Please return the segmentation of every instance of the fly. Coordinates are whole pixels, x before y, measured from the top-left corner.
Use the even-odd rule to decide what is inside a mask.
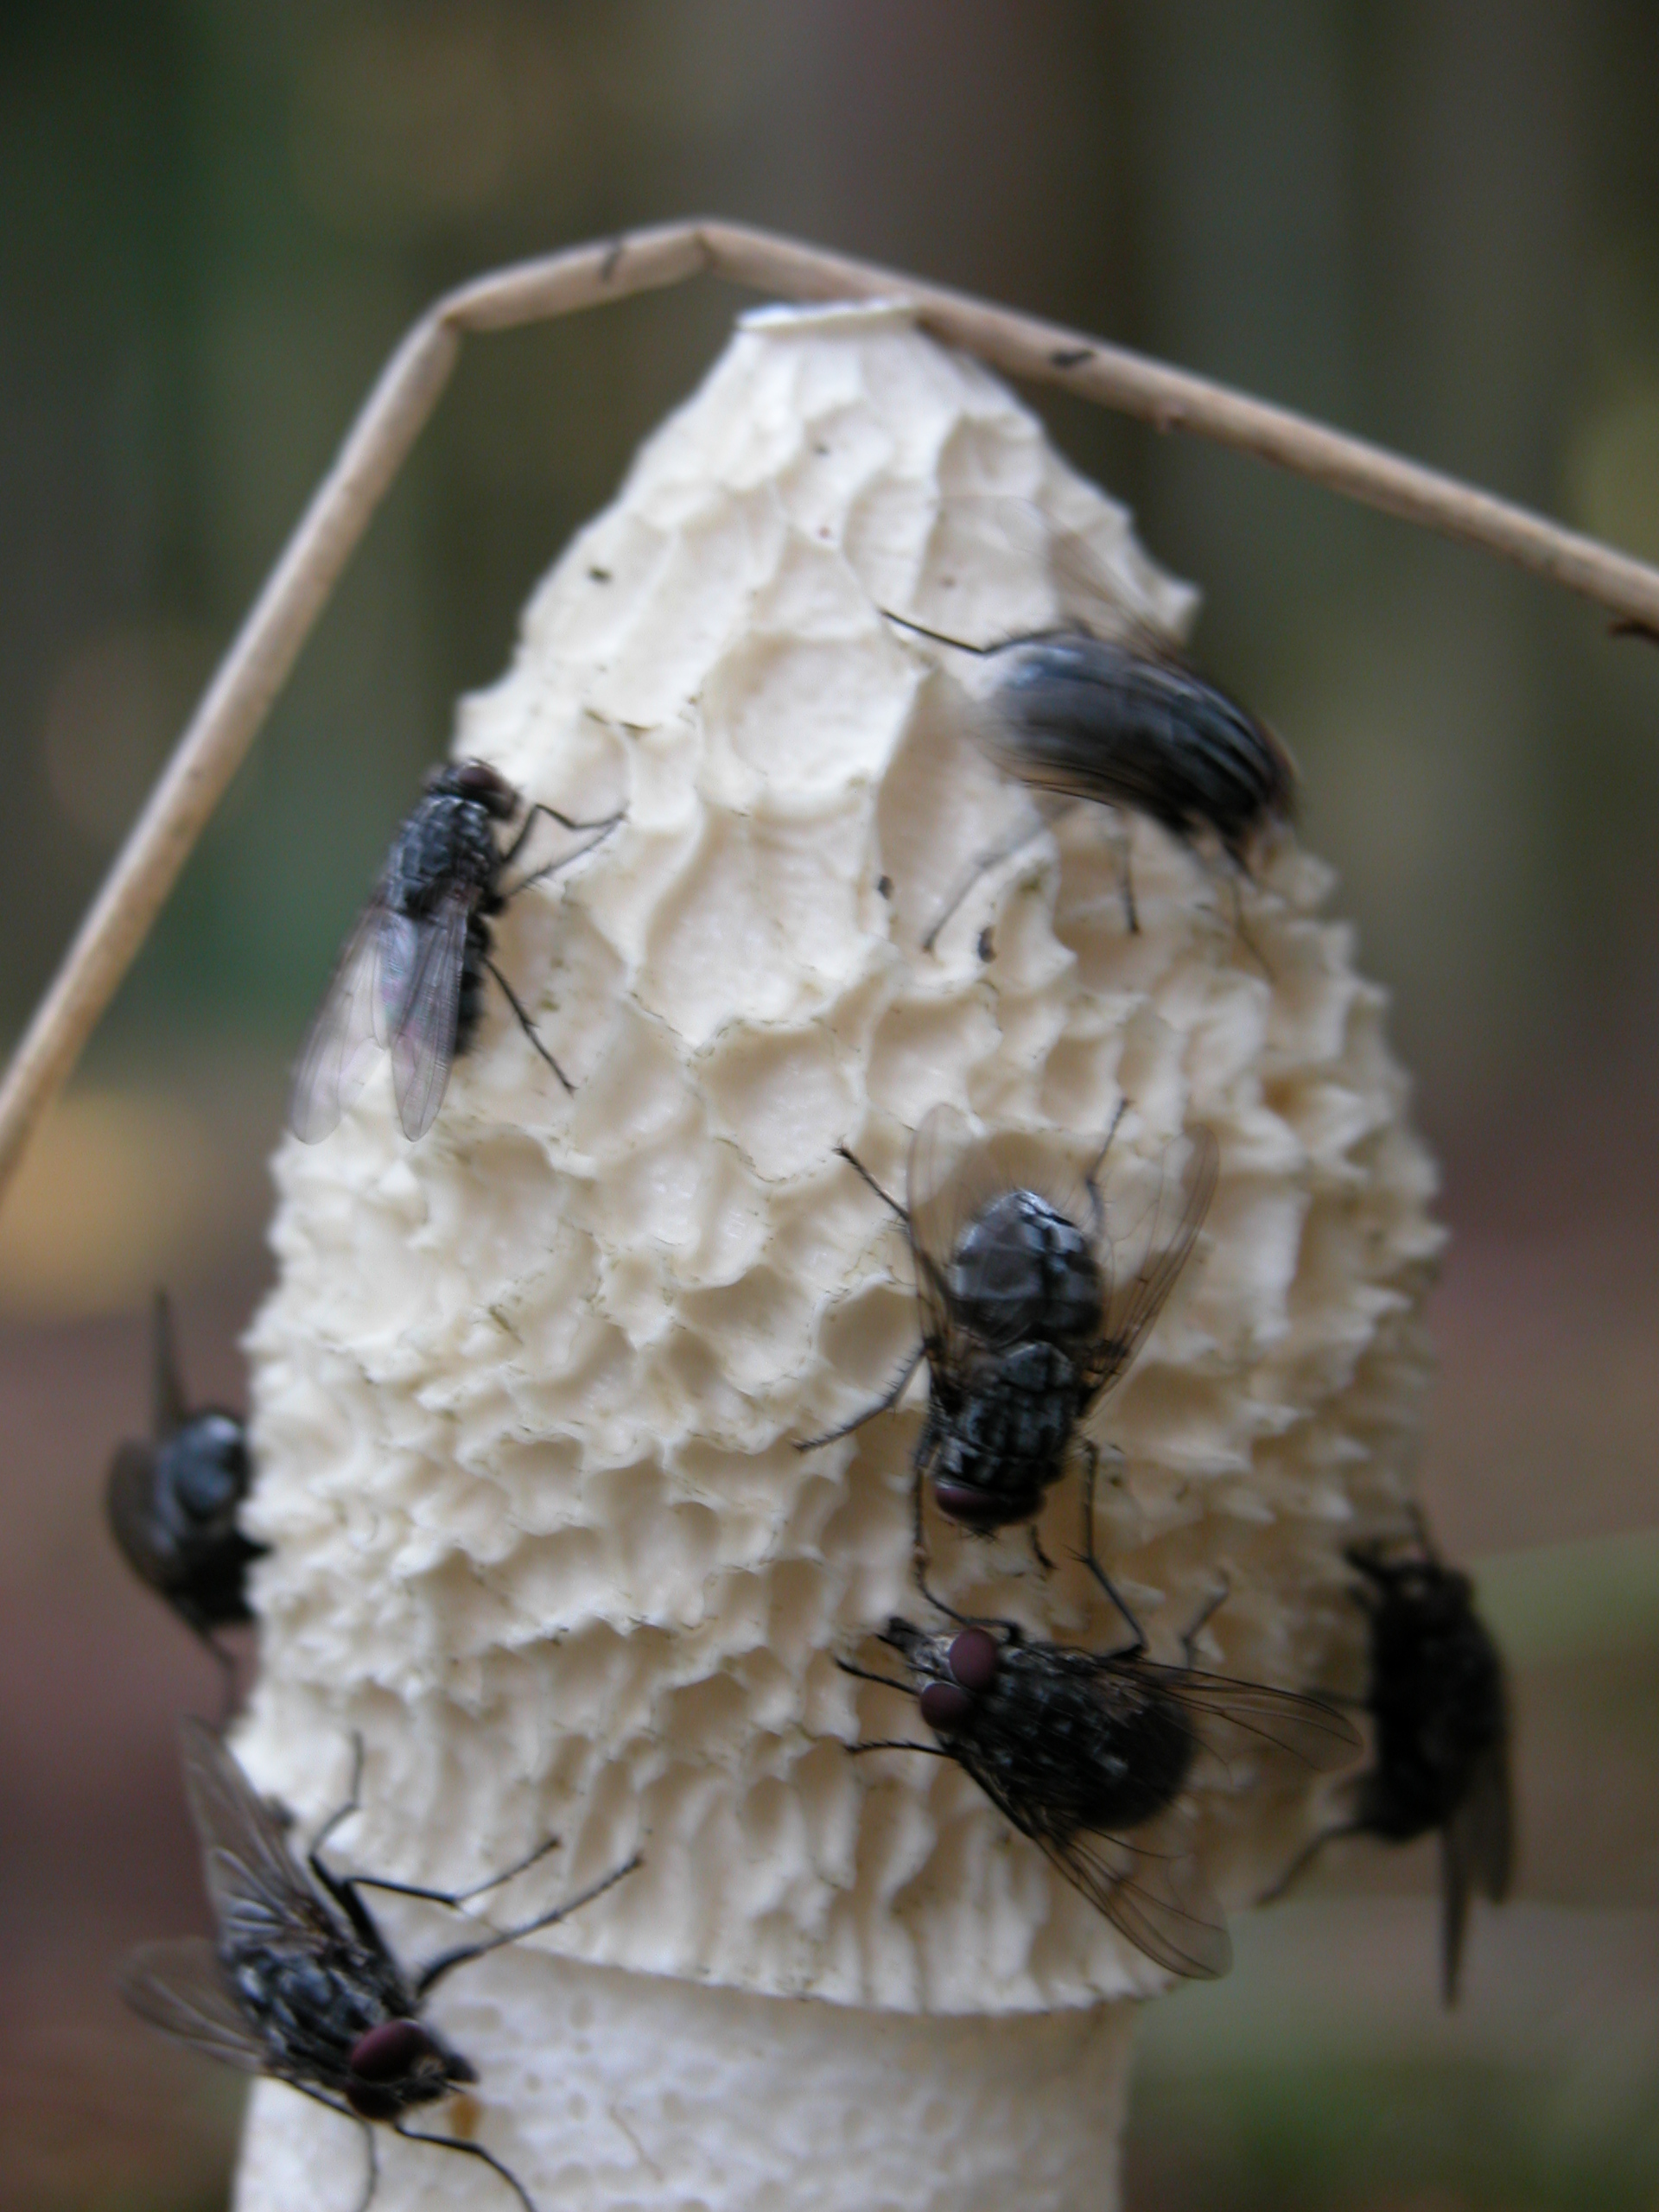
[[[1124,1211],[1103,1195],[1099,1179],[1120,1113],[1083,1182],[1083,1223],[1049,1198],[1013,1179],[952,1106],[933,1107],[912,1139],[905,1207],[891,1198],[849,1150],[842,1154],[904,1224],[914,1258],[922,1339],[884,1396],[836,1428],[799,1446],[805,1451],[849,1433],[897,1402],[924,1359],[930,1376],[927,1412],[914,1456],[913,1513],[918,1571],[924,1560],[923,1502],[927,1487],[945,1517],[982,1533],[1030,1520],[1064,1472],[1080,1426],[1122,1378],[1179,1277],[1210,1204],[1217,1175],[1217,1145],[1201,1125],[1170,1146],[1157,1170],[1156,1192],[1128,1234],[1108,1235],[1109,1215]],[[1091,1478],[1084,1518],[1091,1523],[1092,1471],[1098,1447],[1084,1439]]]
[[[974,730],[997,766],[1036,793],[1039,821],[976,858],[922,943],[928,949],[982,874],[1018,853],[1071,804],[1084,801],[1142,813],[1190,849],[1211,837],[1238,873],[1248,875],[1257,840],[1270,825],[1288,817],[1294,804],[1296,771],[1285,748],[1263,724],[1175,655],[1165,642],[1115,604],[1088,545],[1073,533],[1052,533],[1039,512],[1014,499],[954,502],[955,518],[989,517],[989,550],[1036,550],[1057,588],[1065,618],[1059,626],[986,645],[969,643],[896,614],[888,618],[916,635],[977,657],[985,664],[984,684],[975,687]],[[1131,931],[1138,928],[1125,846],[1122,866],[1126,918]]]
[[[185,1777],[218,1936],[148,1944],[132,1955],[121,1980],[125,2001],[145,2019],[226,2065],[278,2080],[364,2126],[370,2171],[358,2212],[365,2212],[378,2176],[372,2122],[387,2123],[397,2135],[477,2158],[503,2178],[528,2212],[537,2209],[522,2184],[486,2148],[460,2136],[424,2133],[405,2126],[406,2114],[476,2081],[476,2070],[420,2017],[429,1993],[454,1969],[562,1920],[635,1870],[638,1855],[574,1899],[518,1927],[445,1950],[411,1974],[392,1955],[359,1891],[371,1887],[458,1908],[524,1871],[556,1846],[552,1838],[506,1872],[455,1894],[372,1877],[337,1875],[320,1856],[323,1841],[357,1807],[357,1789],[316,1834],[302,1868],[292,1856],[278,1815],[259,1797],[219,1738],[199,1720],[181,1724]]]
[[[116,1543],[133,1571],[162,1598],[203,1642],[231,1677],[234,1662],[217,1639],[219,1631],[251,1621],[245,1586],[247,1568],[268,1548],[244,1535],[237,1523],[253,1473],[245,1423],[219,1407],[188,1409],[177,1363],[168,1300],[158,1292],[153,1318],[151,1438],[122,1442],[115,1453],[106,1484],[106,1513]]]
[[[1471,1893],[1500,1903],[1509,1892],[1513,1865],[1513,1820],[1505,1672],[1496,1643],[1474,1610],[1471,1580],[1440,1562],[1420,1520],[1414,1552],[1391,1560],[1382,1545],[1354,1545],[1346,1556],[1364,1580],[1356,1594],[1369,1617],[1369,1677],[1364,1705],[1372,1718],[1372,1763],[1353,1780],[1348,1816],[1313,1840],[1268,1896],[1277,1897],[1325,1843],[1342,1834],[1363,1834],[1401,1845],[1437,1830],[1440,1854],[1442,1998],[1447,2006],[1456,2003]]]
[[[1140,1627],[1097,1568],[1096,1573],[1134,1632],[1131,1644],[1105,1655],[1027,1639],[1014,1624],[969,1623],[935,1635],[895,1617],[880,1639],[900,1656],[909,1676],[904,1683],[849,1665],[846,1671],[912,1694],[935,1744],[889,1741],[856,1744],[855,1751],[906,1749],[955,1759],[1009,1821],[1138,1949],[1173,1974],[1215,1978],[1229,1971],[1232,1953],[1224,1916],[1194,1855],[1192,1819],[1182,1796],[1203,1756],[1319,1770],[1339,1766],[1359,1748],[1359,1738],[1344,1717],[1313,1700],[1202,1672],[1193,1665],[1194,1638],[1227,1592],[1211,1598],[1183,1637],[1183,1665],[1152,1662]]]
[[[454,1058],[469,1050],[480,1020],[485,973],[494,977],[526,1037],[568,1092],[572,1087],[493,957],[491,922],[518,893],[582,856],[621,817],[581,823],[540,802],[528,808],[521,830],[505,850],[498,844],[494,825],[512,820],[522,796],[489,764],[474,760],[435,769],[394,842],[380,879],[343,950],[296,1068],[290,1096],[289,1123],[302,1141],[315,1142],[332,1132],[366,1079],[376,1047],[390,1048],[400,1124],[410,1141],[424,1135],[439,1110]],[[588,842],[503,890],[500,879],[522,850],[538,816],[546,816],[573,833],[592,833]]]

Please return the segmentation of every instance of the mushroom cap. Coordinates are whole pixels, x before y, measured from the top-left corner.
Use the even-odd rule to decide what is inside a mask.
[[[1140,931],[1126,930],[1112,817],[1081,805],[977,883],[929,952],[920,942],[967,864],[1031,819],[1031,795],[995,771],[943,655],[884,618],[896,609],[965,637],[1015,636],[1057,619],[1053,578],[1018,535],[996,552],[953,526],[959,500],[1017,499],[1090,550],[1135,624],[1177,639],[1194,598],[1147,559],[1122,508],[1068,468],[1007,387],[886,307],[750,315],[696,395],[647,442],[615,504],[579,534],[531,601],[510,672],[462,707],[454,748],[569,815],[627,817],[588,856],[515,898],[495,927],[497,959],[575,1086],[567,1097],[487,982],[482,1025],[423,1141],[402,1137],[384,1068],[326,1142],[277,1153],[276,1285],[251,1332],[257,1487],[246,1526],[275,1548],[256,1573],[263,1665],[238,1751],[260,1783],[310,1817],[344,1796],[353,1730],[366,1746],[362,1817],[339,1839],[360,1866],[423,1883],[474,1883],[555,1832],[564,1847],[511,1894],[527,1913],[644,1849],[643,1870],[536,1942],[599,1964],[883,2010],[992,2013],[1085,2005],[1164,1982],[947,1759],[846,1751],[861,1734],[925,1736],[912,1700],[854,1681],[836,1663],[918,1601],[910,1578],[910,1464],[923,1396],[819,1452],[795,1448],[877,1395],[918,1339],[906,1238],[836,1148],[900,1190],[909,1134],[940,1101],[957,1105],[1032,1185],[1074,1193],[1122,1103],[1109,1196],[1132,1216],[1155,1190],[1164,1147],[1200,1122],[1219,1140],[1220,1182],[1196,1252],[1132,1368],[1103,1407],[1099,1548],[1164,1661],[1224,1576],[1230,1592],[1202,1635],[1200,1664],[1255,1683],[1358,1688],[1363,1668],[1343,1546],[1398,1510],[1416,1448],[1427,1360],[1421,1311],[1436,1249],[1432,1175],[1348,927],[1325,916],[1332,876],[1285,832],[1243,883],[1143,820],[1127,825]],[[938,1585],[963,1609],[1106,1649],[1125,1631],[1078,1569],[1076,1471],[1049,1495],[1043,1575],[1025,1530],[935,1535]],[[1287,1859],[1312,1821],[1312,1783],[1268,1791],[1239,1770],[1194,1776],[1200,1852],[1224,1902],[1242,1903]]]

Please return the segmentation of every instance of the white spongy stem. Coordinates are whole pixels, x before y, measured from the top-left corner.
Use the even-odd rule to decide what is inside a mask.
[[[505,1954],[459,1980],[433,2012],[481,2074],[476,2139],[509,2167],[545,2212],[1113,2212],[1134,2009],[1126,2004],[1046,2015],[936,2018],[761,1996],[578,1964]],[[363,2132],[272,2082],[257,2089],[236,2212],[353,2212],[366,2173]],[[381,2211],[430,2212],[462,2203],[480,2212],[515,2212],[511,2190],[475,2160],[397,2142],[378,2129]],[[442,2112],[413,2123],[437,2133]]]

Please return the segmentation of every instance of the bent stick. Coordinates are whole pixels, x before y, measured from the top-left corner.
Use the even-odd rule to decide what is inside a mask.
[[[11,1061],[0,1090],[0,1194],[3,1192],[34,1131],[66,1081],[253,739],[348,559],[444,390],[466,333],[505,330],[709,273],[793,300],[894,298],[912,305],[922,327],[1013,375],[1060,386],[1166,429],[1186,430],[1268,460],[1350,498],[1501,556],[1596,601],[1632,626],[1659,631],[1659,571],[1502,499],[1292,412],[1082,334],[872,264],[746,226],[701,219],[631,232],[487,274],[440,299],[408,334],[386,365],[219,666],[92,906]]]

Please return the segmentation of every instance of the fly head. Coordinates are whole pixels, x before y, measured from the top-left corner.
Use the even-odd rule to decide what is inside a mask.
[[[424,786],[429,792],[450,794],[475,803],[495,820],[509,821],[519,808],[520,794],[492,765],[474,758],[460,763],[442,765],[430,772]]]
[[[382,2021],[358,2038],[348,2053],[343,2093],[353,2110],[366,2120],[391,2120],[408,2108],[439,2101],[456,2088],[476,2082],[476,2069],[463,2057],[446,2047],[426,2026],[413,2018],[401,2018]]]

